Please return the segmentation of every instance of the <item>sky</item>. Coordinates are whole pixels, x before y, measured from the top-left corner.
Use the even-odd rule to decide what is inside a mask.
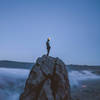
[[[100,65],[100,0],[0,0],[0,60],[11,60],[16,61],[31,62],[35,62],[36,58],[41,56],[45,54],[46,54],[46,45],[45,43],[48,37],[52,38],[51,39],[50,43],[51,47],[50,56],[57,57],[58,57],[63,60],[66,64],[72,64],[93,65]]]

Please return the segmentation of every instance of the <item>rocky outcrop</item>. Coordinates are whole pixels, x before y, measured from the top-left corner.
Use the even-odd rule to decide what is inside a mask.
[[[65,65],[59,58],[55,58],[48,56],[45,55],[37,59],[36,63],[33,67],[26,82],[24,92],[21,94],[20,99],[21,100],[70,100],[70,89],[68,77],[67,71],[65,67]]]

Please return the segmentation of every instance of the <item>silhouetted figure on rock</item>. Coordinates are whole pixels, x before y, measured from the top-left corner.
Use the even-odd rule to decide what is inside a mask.
[[[47,56],[49,56],[50,48],[51,48],[49,43],[50,39],[51,38],[48,38],[46,43],[47,49]]]

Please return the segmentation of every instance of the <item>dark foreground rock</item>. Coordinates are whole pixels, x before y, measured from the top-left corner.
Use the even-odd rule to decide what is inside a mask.
[[[33,67],[27,80],[25,86],[24,92],[21,94],[20,99],[21,100],[71,100],[70,97],[70,89],[68,77],[67,71],[65,67],[65,64],[58,58],[49,57],[44,55],[44,56],[41,57],[37,59],[36,63]]]

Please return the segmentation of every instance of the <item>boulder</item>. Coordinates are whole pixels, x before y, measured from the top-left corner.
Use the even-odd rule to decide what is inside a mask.
[[[56,58],[44,55],[44,56],[38,58],[30,73],[25,85],[24,91],[20,96],[20,100],[71,100],[70,91],[70,87],[68,78],[68,74],[66,68],[66,66],[63,61],[58,58]]]

